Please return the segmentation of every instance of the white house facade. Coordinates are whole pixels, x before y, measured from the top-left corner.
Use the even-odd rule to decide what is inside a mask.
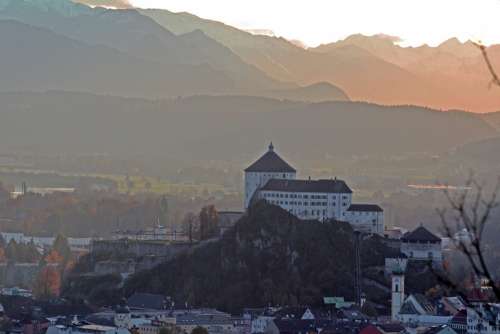
[[[336,178],[319,180],[301,180],[296,178],[296,170],[292,167],[274,151],[274,147],[271,143],[268,150],[264,155],[245,170],[245,209],[251,206],[252,201],[264,199],[271,204],[279,206],[301,219],[306,220],[317,220],[321,221],[336,220],[349,222],[354,229],[366,233],[373,233],[382,235],[384,231],[384,221],[383,210],[378,205],[366,204],[352,204],[352,197],[353,193],[345,181]]]
[[[369,204],[352,204],[345,213],[345,220],[349,222],[353,225],[354,229],[362,232],[369,233],[374,233],[382,235],[384,232],[384,213],[381,207],[377,205]]]

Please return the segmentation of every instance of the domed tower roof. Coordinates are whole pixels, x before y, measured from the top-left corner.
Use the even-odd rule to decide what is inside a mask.
[[[247,168],[244,172],[269,172],[296,173],[296,170],[291,166],[284,160],[274,151],[274,147],[271,141],[268,151],[261,157]]]

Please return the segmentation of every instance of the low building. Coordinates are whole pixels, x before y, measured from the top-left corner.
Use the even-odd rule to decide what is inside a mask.
[[[384,214],[383,210],[379,205],[369,204],[351,204],[345,213],[344,219],[350,223],[355,230],[365,233],[373,233],[381,235],[385,234],[384,233]]]
[[[467,332],[467,310],[465,309],[456,313],[450,321],[448,325],[458,334],[466,334]]]
[[[195,314],[189,313],[184,314],[176,315],[176,326],[178,330],[182,333],[186,334],[190,334],[194,328],[198,327],[202,327],[206,329],[209,334],[233,334],[236,332],[236,328],[232,318],[230,316],[218,315],[220,316],[213,315]]]
[[[437,326],[432,326],[420,333],[423,334],[457,334],[450,326],[446,325],[441,325]]]
[[[230,228],[235,225],[235,224],[244,214],[244,212],[238,211],[219,211],[217,214],[218,221],[217,223],[219,231],[219,234],[222,235]]]
[[[411,232],[406,233],[401,240],[401,252],[406,255],[409,260],[430,261],[435,264],[442,264],[442,253],[441,238],[438,237],[421,225],[418,228]]]
[[[473,302],[467,309],[467,334],[500,334],[500,304],[496,304],[483,302]]]
[[[437,326],[446,325],[452,320],[452,316],[439,313],[437,307],[424,296],[420,294],[412,294],[406,298],[399,312],[396,316],[397,320],[406,325],[414,327],[421,326]]]
[[[52,325],[48,327],[46,334],[130,334],[129,330],[124,328],[119,328],[115,327],[98,325],[90,324],[75,324],[73,325]]]

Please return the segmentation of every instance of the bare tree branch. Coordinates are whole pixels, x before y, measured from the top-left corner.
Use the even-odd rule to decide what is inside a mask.
[[[461,191],[458,195],[452,196],[448,188],[444,192],[447,200],[451,209],[450,211],[443,209],[438,211],[442,224],[444,235],[448,237],[457,249],[465,256],[471,267],[476,277],[487,280],[488,287],[491,288],[497,300],[500,300],[500,287],[496,284],[495,279],[486,261],[484,248],[483,237],[486,226],[491,218],[492,212],[495,208],[499,207],[498,197],[500,189],[500,177],[498,180],[490,196],[486,196],[483,185],[476,181],[472,175],[467,179],[465,190]],[[461,230],[465,230],[469,240],[461,238],[455,238],[454,234]],[[450,223],[449,213],[453,216],[455,223],[453,229]],[[454,288],[457,286],[448,281],[447,285]]]
[[[480,50],[487,66],[488,70],[492,76],[492,80],[490,82],[489,86],[495,85],[499,87],[500,87],[500,78],[496,72],[496,71],[489,57],[486,46],[480,43],[474,43]]]

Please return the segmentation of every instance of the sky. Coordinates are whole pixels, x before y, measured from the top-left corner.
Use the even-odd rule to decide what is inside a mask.
[[[273,31],[276,35],[299,40],[310,46],[336,41],[356,33],[371,35],[382,33],[402,38],[402,44],[415,46],[423,44],[436,45],[451,37],[456,37],[463,41],[470,39],[488,44],[500,42],[500,0],[290,0],[129,0],[134,6],[146,8],[162,8],[177,12],[186,11],[204,18],[213,19],[244,29],[268,29]]]

